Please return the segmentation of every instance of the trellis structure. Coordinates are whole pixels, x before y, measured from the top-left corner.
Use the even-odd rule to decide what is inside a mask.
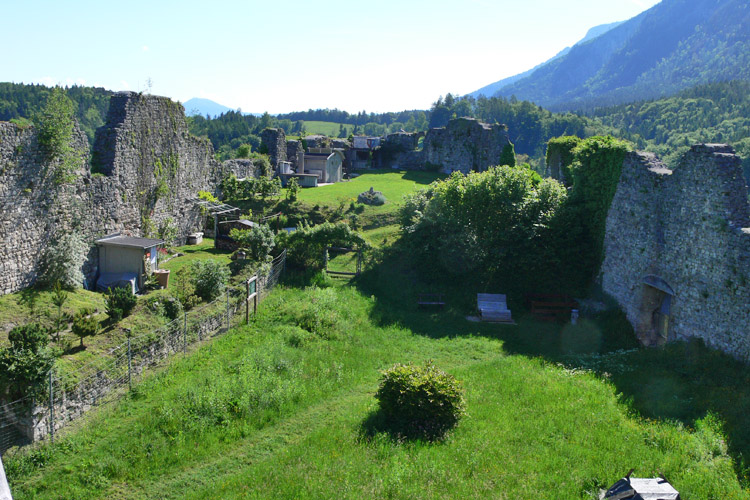
[[[239,220],[240,209],[227,204],[215,201],[211,201],[198,198],[194,198],[192,201],[203,211],[209,215],[213,216],[215,236],[214,241],[215,247],[219,234],[219,216],[232,217],[232,220]]]
[[[340,276],[357,276],[361,273],[362,265],[362,249],[335,247],[326,247],[324,256],[325,260],[325,270],[329,275]],[[333,251],[345,253],[357,252],[356,272],[338,271],[329,269],[329,264],[330,260],[329,255],[329,251]]]

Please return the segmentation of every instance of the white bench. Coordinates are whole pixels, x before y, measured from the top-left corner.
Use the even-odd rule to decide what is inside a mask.
[[[489,294],[477,293],[477,307],[481,321],[508,322],[512,322],[511,311],[507,308],[506,299],[506,295],[502,294]]]

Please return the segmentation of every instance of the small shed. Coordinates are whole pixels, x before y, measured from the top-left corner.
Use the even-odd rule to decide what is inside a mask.
[[[232,229],[245,230],[251,230],[256,224],[256,223],[246,219],[237,219],[231,220],[220,221],[218,224],[214,244],[216,248],[231,251],[235,250],[240,246],[229,236]]]
[[[158,248],[164,244],[164,240],[123,236],[119,234],[114,234],[103,238],[96,241],[99,255],[99,269],[97,283],[97,289],[102,290],[119,286],[130,286],[133,293],[140,291],[144,285],[144,274],[147,272],[145,262],[149,262],[151,271],[157,269],[158,263],[157,258]]]

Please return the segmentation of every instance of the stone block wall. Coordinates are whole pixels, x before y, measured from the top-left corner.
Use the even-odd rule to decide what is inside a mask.
[[[708,344],[745,360],[750,360],[750,213],[740,159],[729,146],[722,145],[697,145],[687,152],[676,169],[670,172],[653,154],[631,153],[625,159],[619,184],[608,215],[604,245],[605,257],[601,272],[602,288],[620,303],[642,342],[647,345],[660,344],[669,340],[699,337]]]
[[[261,134],[261,144],[267,151],[270,158],[271,166],[274,171],[278,166],[278,162],[283,161],[292,161],[287,159],[287,145],[286,136],[284,130],[280,128],[270,128],[262,130]]]
[[[510,143],[505,126],[497,124],[491,125],[469,118],[459,118],[450,121],[445,128],[430,129],[427,133],[424,140],[424,160],[426,167],[436,168],[445,173],[456,171],[467,173],[473,171],[483,171],[491,166],[498,165],[504,147]]]
[[[77,128],[72,145],[80,160],[72,183],[55,184],[53,174],[56,164],[48,162],[40,148],[34,128],[22,129],[12,123],[0,123],[0,236],[4,244],[0,250],[0,294],[10,293],[31,285],[36,280],[39,260],[49,242],[65,232],[77,231],[92,245],[84,270],[89,286],[93,286],[97,270],[97,253],[92,242],[100,236],[119,231],[126,235],[146,236],[169,222],[177,228],[177,243],[183,242],[187,235],[199,228],[202,222],[199,211],[190,200],[201,190],[215,192],[226,170],[213,157],[213,148],[208,140],[189,135],[182,106],[166,98],[123,92],[112,97],[106,124],[97,131],[91,162],[96,173],[92,175],[89,160],[89,145],[84,135]]]

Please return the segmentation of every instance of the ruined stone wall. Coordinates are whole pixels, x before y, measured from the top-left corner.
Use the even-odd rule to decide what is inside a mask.
[[[298,164],[298,154],[304,151],[301,141],[293,140],[288,140],[287,143],[287,157],[287,161],[291,163],[293,172],[297,172]]]
[[[221,165],[223,174],[234,174],[238,179],[251,178],[256,178],[260,176],[260,169],[256,167],[252,159],[233,159],[229,160],[225,160]]]
[[[632,153],[626,157],[619,184],[608,215],[605,239],[605,256],[601,273],[603,289],[619,302],[643,343],[651,345],[674,339],[701,338],[708,344],[742,359],[750,360],[750,212],[746,195],[746,184],[739,159],[730,147],[723,145],[699,145],[692,148],[673,172],[669,170],[652,154]],[[668,318],[664,319],[660,307],[669,294]]]
[[[84,270],[89,286],[93,286],[97,268],[97,254],[92,242],[97,238],[116,231],[135,236],[158,235],[159,228],[171,223],[177,230],[177,243],[183,242],[187,234],[198,229],[201,223],[200,213],[190,200],[201,190],[215,192],[225,170],[213,157],[213,148],[208,140],[189,135],[182,106],[166,98],[123,92],[112,97],[106,125],[97,131],[91,162],[95,174],[91,173],[88,158],[89,146],[84,135],[77,129],[72,146],[81,159],[72,182],[60,185],[54,182],[55,164],[47,161],[37,142],[34,128],[22,129],[11,123],[0,123],[0,236],[4,244],[0,250],[0,293],[5,294],[22,289],[36,281],[40,257],[50,241],[68,231],[79,232],[92,245]]]
[[[57,232],[86,226],[84,218],[88,208],[90,181],[87,165],[89,147],[85,135],[76,127],[72,143],[73,149],[80,160],[75,172],[75,182],[64,185],[55,182],[55,171],[60,162],[48,161],[33,128],[22,128],[8,122],[0,122],[0,242],[0,294],[6,294],[31,285],[37,278],[37,271],[43,249]]]
[[[473,171],[483,171],[490,167],[498,164],[504,147],[510,143],[508,135],[504,125],[489,125],[472,118],[458,118],[450,121],[445,128],[430,129],[427,133],[424,140],[424,160],[426,168],[435,168],[447,174],[457,170],[466,173]]]
[[[287,159],[287,145],[286,136],[284,130],[280,128],[270,128],[262,130],[261,134],[261,144],[267,154],[269,155],[272,169],[276,170],[280,161],[292,161]]]

